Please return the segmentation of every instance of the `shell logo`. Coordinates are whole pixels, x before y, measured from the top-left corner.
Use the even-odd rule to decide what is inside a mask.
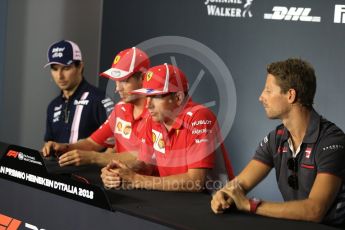
[[[162,133],[156,130],[152,129],[152,136],[153,146],[154,150],[155,150],[161,153],[161,154],[165,154],[165,144],[164,140],[163,135]]]
[[[160,139],[158,142],[158,147],[162,149],[165,147],[165,144],[163,140],[164,139]]]
[[[118,134],[119,134],[123,137],[127,139],[129,139],[131,135],[132,128],[132,124],[131,123],[124,120],[118,117],[116,119],[115,133]]]
[[[119,122],[117,124],[117,130],[121,132],[122,130],[122,124],[123,123]]]
[[[131,133],[131,126],[126,126],[123,131],[124,134],[127,135]]]
[[[156,135],[153,131],[152,136],[153,143],[155,143],[157,138],[156,139]]]

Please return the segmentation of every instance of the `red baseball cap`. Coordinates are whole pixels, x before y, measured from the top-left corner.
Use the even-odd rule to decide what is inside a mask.
[[[149,69],[146,73],[144,77],[143,84],[143,88],[131,91],[132,94],[157,95],[166,94],[172,92],[176,92],[181,91],[186,92],[189,88],[188,81],[185,75],[178,67],[166,63],[162,65],[155,66]]]
[[[117,81],[124,80],[132,74],[136,72],[140,71],[144,73],[149,69],[150,65],[150,61],[148,55],[143,51],[138,48],[134,47],[130,48],[122,51],[117,54],[110,69],[109,69],[99,75]]]

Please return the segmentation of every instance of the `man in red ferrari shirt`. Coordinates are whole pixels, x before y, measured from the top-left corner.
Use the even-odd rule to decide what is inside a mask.
[[[146,95],[149,115],[145,120],[143,130],[139,131],[141,135],[141,147],[136,165],[130,167],[121,161],[115,160],[102,170],[102,179],[106,188],[115,188],[125,184],[131,187],[170,191],[200,191],[204,189],[213,190],[217,189],[217,184],[223,184],[233,177],[233,171],[226,151],[223,145],[217,120],[214,114],[207,108],[192,101],[188,94],[188,81],[184,73],[178,68],[171,65],[165,64],[150,68],[144,76],[143,88],[133,91],[132,94]]]
[[[116,91],[120,94],[121,101],[116,104],[111,114],[101,127],[97,130],[89,137],[72,144],[63,143],[49,142],[44,146],[42,151],[44,156],[49,156],[53,151],[63,155],[58,157],[60,166],[75,165],[96,164],[102,166],[107,165],[111,159],[121,157],[120,159],[135,159],[140,145],[137,130],[141,123],[146,112],[145,105],[146,99],[135,95],[129,94],[132,90],[139,89],[142,85],[142,78],[150,65],[150,61],[146,53],[135,47],[121,51],[115,58],[111,68],[100,75],[116,81]],[[106,148],[113,148],[114,151],[110,151],[106,153],[99,152]],[[121,156],[112,152],[119,153],[127,152],[126,156]]]

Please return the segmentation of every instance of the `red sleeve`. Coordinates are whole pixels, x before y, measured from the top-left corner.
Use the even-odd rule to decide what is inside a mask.
[[[187,162],[188,168],[214,168],[214,153],[218,143],[217,138],[219,130],[218,124],[215,116],[207,109],[201,109],[196,112],[191,119],[189,123],[188,138],[187,137],[188,145]]]
[[[108,148],[113,147],[114,147],[115,143],[114,142],[114,135],[111,124],[114,117],[114,109],[113,111],[106,121],[95,131],[91,134],[90,138],[98,144]]]

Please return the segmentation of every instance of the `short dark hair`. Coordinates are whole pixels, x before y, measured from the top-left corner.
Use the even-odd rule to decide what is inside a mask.
[[[77,67],[79,67],[81,63],[81,61],[79,60],[77,60],[72,63]]]
[[[81,61],[80,60],[76,60],[71,64],[75,64],[73,65],[77,68],[79,68],[81,64]],[[83,76],[84,72],[84,66],[81,73]]]
[[[314,68],[307,62],[301,59],[297,58],[290,58],[283,61],[273,62],[267,66],[267,72],[275,77],[277,83],[280,87],[282,93],[286,93],[290,89],[294,89],[296,92],[296,101],[302,105],[308,108],[312,108],[315,94],[316,90],[316,78]]]
[[[70,65],[73,65],[78,68],[81,64],[81,61],[79,60],[75,60],[77,61],[73,61]],[[51,69],[52,67],[55,63],[54,64],[50,64]]]
[[[136,78],[136,80],[140,80],[138,79],[143,78],[144,74],[143,76],[144,73],[140,71],[138,71],[134,73],[130,76]]]
[[[135,72],[128,77],[123,80],[121,80],[119,81],[128,82],[130,78],[131,80],[132,78],[138,81],[139,80],[141,79],[142,81],[144,74],[143,76],[143,72],[139,71],[138,71],[136,72]]]

